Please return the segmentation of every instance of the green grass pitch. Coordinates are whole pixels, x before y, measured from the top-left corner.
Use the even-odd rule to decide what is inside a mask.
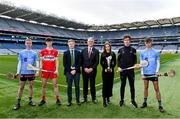
[[[119,98],[119,93],[120,85],[119,74],[117,73],[115,74],[115,78],[113,92],[113,96],[111,100],[112,102],[107,108],[103,108],[102,104],[102,100],[101,93],[102,93],[101,86],[101,68],[99,64],[98,68],[98,72],[96,81],[97,95],[98,103],[96,105],[89,101],[87,104],[82,104],[81,106],[77,106],[74,99],[74,103],[71,107],[67,107],[66,82],[63,72],[62,59],[62,55],[59,56],[60,63],[58,83],[59,87],[60,95],[62,102],[62,106],[58,107],[55,103],[55,98],[50,80],[47,89],[47,104],[42,107],[30,107],[28,104],[28,86],[26,85],[22,99],[21,106],[20,110],[16,111],[12,110],[14,105],[16,103],[16,99],[18,87],[18,80],[8,80],[4,77],[0,75],[0,118],[180,118],[180,109],[179,111],[180,103],[180,97],[179,92],[180,82],[179,80],[180,76],[179,72],[180,72],[180,54],[161,54],[161,67],[160,71],[163,72],[167,71],[170,69],[176,69],[177,75],[173,79],[161,77],[159,83],[160,83],[160,87],[162,99],[163,104],[165,109],[165,113],[160,113],[158,110],[157,103],[152,85],[150,82],[148,102],[148,108],[144,109],[134,109],[130,104],[130,93],[128,84],[127,82],[125,97],[125,106],[121,107],[118,106]],[[11,72],[15,73],[16,71],[17,60],[17,56],[0,56],[0,73],[4,73]],[[136,99],[139,106],[142,104],[143,98],[143,82],[140,78],[139,72],[137,69],[136,74],[136,79],[135,83],[136,93]],[[34,87],[34,97],[33,99],[35,103],[39,103],[41,96],[41,78],[37,78]],[[82,78],[80,82],[81,92],[81,98],[82,96]],[[74,91],[72,96],[75,97]],[[89,95],[89,100],[91,100],[90,97]]]

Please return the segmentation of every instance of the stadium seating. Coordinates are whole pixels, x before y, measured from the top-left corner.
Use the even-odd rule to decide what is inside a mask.
[[[123,38],[123,36],[128,34],[135,38],[149,37],[153,37],[172,36],[176,36],[178,35],[178,31],[180,26],[170,26],[161,28],[159,27],[155,28],[137,29],[133,30],[115,31],[108,31],[101,32],[95,31],[93,32],[72,30],[60,28],[58,27],[54,27],[43,25],[32,23],[24,22],[11,19],[1,18],[0,19],[0,30],[3,30],[8,31],[6,30],[12,31],[30,33],[37,34],[63,37],[72,38],[82,39],[86,39],[91,36],[95,37],[97,39],[116,39]]]
[[[97,40],[96,41],[95,45],[98,44],[96,47],[97,49],[102,50],[102,46],[98,46],[103,41],[107,40],[111,42],[113,47],[112,48],[113,50],[118,51],[118,49],[122,47],[122,39],[124,35],[130,35],[133,39],[132,46],[139,51],[144,49],[145,48],[144,43],[140,40],[142,40],[146,37],[153,37],[155,44],[156,45],[152,46],[160,52],[164,52],[179,53],[180,48],[178,46],[179,42],[178,37],[180,26],[176,26],[156,27],[151,28],[133,29],[129,30],[113,31],[85,31],[71,30],[58,27],[54,27],[50,26],[37,24],[35,23],[31,23],[23,21],[19,21],[11,19],[4,18],[0,18],[0,31],[3,32],[12,32],[13,34],[20,33],[32,34],[40,36],[43,35],[51,36],[56,38],[54,47],[60,51],[62,52],[63,51],[67,49],[66,42],[69,38],[77,39],[78,48],[80,51],[83,47],[84,49],[84,44],[86,44],[85,40],[89,37],[93,37]],[[1,45],[0,50],[1,48],[0,54],[15,54],[15,53],[20,51],[20,50],[24,49],[24,44],[21,42],[24,41],[24,38],[16,38],[5,36],[0,36],[0,40],[3,41],[21,41],[20,43],[2,42],[1,41]],[[44,40],[45,39],[40,38],[36,37],[38,38],[33,39],[33,49],[37,50],[38,51],[44,48],[45,47]],[[167,39],[167,42],[163,39],[167,37],[172,37],[175,39]],[[172,44],[174,45],[169,45]]]
[[[176,53],[177,49],[178,49],[177,45],[168,45],[164,47],[162,51],[162,52],[166,52],[167,54],[167,52],[170,53]]]
[[[152,47],[160,52],[162,51],[163,47],[163,45],[155,45]]]
[[[180,53],[180,47],[179,45],[177,52],[178,53]]]

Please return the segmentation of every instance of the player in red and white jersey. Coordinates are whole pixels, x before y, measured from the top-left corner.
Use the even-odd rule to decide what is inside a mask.
[[[41,74],[42,80],[42,99],[39,105],[40,106],[44,105],[46,102],[46,88],[47,80],[50,79],[51,79],[53,84],[54,90],[56,97],[56,104],[61,105],[59,94],[57,83],[58,66],[59,65],[58,56],[58,51],[52,47],[53,41],[52,43],[52,38],[48,38],[50,37],[46,38],[46,43],[47,47],[40,52],[40,68],[44,69],[42,70],[47,70],[51,72],[46,72],[42,71],[42,76]]]

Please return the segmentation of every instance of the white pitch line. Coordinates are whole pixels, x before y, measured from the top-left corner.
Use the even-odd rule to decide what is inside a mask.
[[[59,84],[56,85],[67,88],[67,85]],[[163,65],[168,63],[173,60],[169,60],[171,61],[162,62],[161,65]],[[115,77],[114,80],[120,79],[120,75],[119,77]],[[100,84],[95,85],[95,87],[102,85],[102,83],[98,83]],[[38,82],[40,82],[42,81],[36,80],[34,81]],[[52,85],[52,83],[48,82],[47,83],[51,85]],[[176,59],[172,59],[175,60],[179,60],[180,58]],[[83,88],[80,88],[81,91],[83,91]],[[72,88],[75,89],[74,85]],[[90,89],[89,87],[88,90]]]
[[[67,88],[67,85],[59,84],[56,85]],[[102,84],[103,83],[98,83],[100,84],[95,85],[95,87],[101,86]],[[119,77],[114,78],[114,80],[119,79],[120,79],[120,75]],[[168,63],[169,61],[162,63],[162,65]],[[33,81],[37,82],[41,82],[42,81],[36,80]],[[46,83],[52,85],[54,85],[52,83],[48,82]],[[80,88],[81,91],[83,91],[83,88]],[[72,88],[75,89],[74,85]],[[174,60],[178,60],[180,59],[176,59]],[[90,89],[89,87],[88,90]]]
[[[102,83],[100,83],[96,85],[96,87],[102,85]],[[115,78],[113,79],[115,80],[120,78],[121,77],[117,77]]]
[[[59,84],[57,84],[58,86],[67,88],[67,85]],[[39,80],[33,80],[36,82],[43,83]],[[54,85],[52,83],[48,82],[46,83],[52,85]],[[80,88],[80,90],[83,90],[83,88]],[[71,87],[74,89],[75,89],[75,87]]]
[[[67,88],[67,85],[59,84],[57,84],[58,86]],[[39,80],[33,80],[36,82],[41,83],[41,81]],[[95,85],[96,87],[102,85],[102,83],[98,83],[100,84]],[[120,78],[121,77],[117,77],[115,78],[113,79],[115,80]],[[52,83],[48,82],[46,83],[52,85],[54,85]],[[83,91],[83,88],[80,88],[81,91]],[[72,88],[75,89],[74,85]],[[89,87],[88,90],[90,89]]]
[[[67,88],[67,85],[59,84],[57,84],[58,86]],[[42,83],[40,80],[34,80],[35,82]],[[95,87],[102,85],[102,83],[98,83],[100,84],[95,85]],[[48,82],[46,83],[52,85],[54,85],[52,83]],[[115,79],[115,80],[120,78],[121,77],[117,77],[113,79]],[[83,88],[80,88],[81,91],[83,91]],[[75,89],[74,85],[72,88]],[[89,87],[88,90],[90,89]]]

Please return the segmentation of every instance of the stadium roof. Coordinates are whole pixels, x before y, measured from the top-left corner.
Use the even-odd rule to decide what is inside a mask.
[[[81,23],[76,22],[71,20],[66,20],[68,19],[58,17],[55,15],[48,15],[42,12],[38,11],[33,11],[27,8],[20,8],[16,7],[13,5],[11,5],[0,3],[0,16],[7,16],[14,19],[29,21],[34,21],[38,23],[51,25],[53,26],[57,26],[63,28],[67,28],[71,30],[80,30],[99,31],[112,31],[121,30],[134,29],[145,28],[156,27],[167,26],[180,25],[180,17],[168,18],[161,19],[155,20],[149,20],[141,22],[124,23],[120,24],[106,25],[89,25]]]
[[[19,8],[12,5],[0,4],[0,15],[8,16],[9,17],[14,18],[18,18],[23,19],[27,21],[35,21],[39,23],[45,23],[50,25],[63,26],[68,28],[72,28],[79,29],[77,28],[87,29],[88,27],[89,26],[81,23],[79,23],[65,19],[66,18],[61,18],[54,15],[48,15],[44,13],[33,11],[29,9],[25,8]]]

